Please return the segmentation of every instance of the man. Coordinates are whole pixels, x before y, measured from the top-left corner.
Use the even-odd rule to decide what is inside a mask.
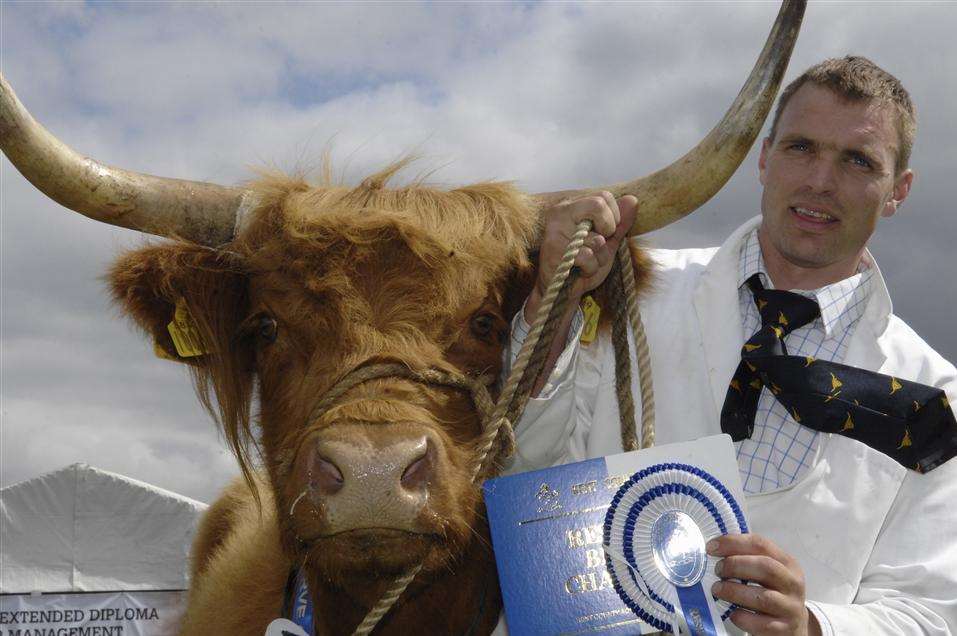
[[[944,462],[923,474],[862,441],[813,429],[815,415],[801,415],[774,396],[772,381],[758,382],[750,412],[734,401],[739,374],[748,374],[742,355],[766,327],[761,310],[770,290],[802,290],[817,317],[809,323],[778,331],[778,348],[809,361],[836,362],[890,376],[892,386],[908,379],[937,397],[950,420],[948,401],[957,401],[957,372],[892,313],[887,289],[866,244],[881,217],[893,216],[909,193],[914,176],[907,163],[915,131],[914,107],[899,81],[863,57],[845,57],[814,66],[785,88],[760,155],[761,216],[743,225],[719,249],[651,251],[658,270],[655,288],[641,303],[651,351],[657,410],[658,445],[719,433],[744,412],[747,431],[735,445],[753,534],[724,537],[708,547],[723,578],[751,580],[754,586],[723,580],[712,591],[716,596],[741,605],[730,621],[753,634],[948,634],[957,630],[957,507],[957,461]],[[517,428],[519,450],[512,470],[517,471],[621,452],[611,345],[606,333],[587,346],[579,344],[580,314],[568,314],[569,338],[559,338],[548,363],[555,365]],[[589,218],[595,226],[575,264],[582,270],[570,306],[605,279],[617,248],[636,213],[633,197],[616,201],[607,194],[559,204],[548,212],[538,285],[527,300],[524,317],[529,322],[540,304],[541,295],[579,220]],[[528,329],[519,316],[513,327],[513,355]],[[906,450],[912,441],[907,430],[899,445]]]

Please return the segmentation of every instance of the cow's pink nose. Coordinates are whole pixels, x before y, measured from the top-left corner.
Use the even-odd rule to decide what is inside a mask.
[[[311,477],[312,487],[322,495],[330,496],[339,493],[344,487],[357,488],[370,494],[374,493],[383,494],[426,490],[434,472],[435,450],[432,444],[424,434],[416,437],[393,439],[375,444],[352,444],[337,440],[320,441],[317,446]]]

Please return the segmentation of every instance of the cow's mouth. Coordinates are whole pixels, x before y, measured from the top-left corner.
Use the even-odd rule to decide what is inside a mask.
[[[340,571],[399,573],[428,555],[436,547],[440,548],[446,541],[440,534],[381,527],[346,530],[327,535],[320,535],[310,541],[310,556],[328,566]]]
[[[438,533],[423,532],[387,527],[370,527],[345,530],[316,537],[316,540],[331,539],[342,539],[364,543],[374,543],[395,540],[401,541],[416,537],[430,537],[434,539],[439,539]]]

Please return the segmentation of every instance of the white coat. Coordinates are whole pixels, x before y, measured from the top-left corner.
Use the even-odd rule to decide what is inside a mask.
[[[752,531],[765,535],[798,560],[805,572],[808,606],[816,613],[826,634],[957,634],[957,458],[926,474],[917,474],[864,444],[839,435],[822,434],[813,467],[789,487],[746,497],[746,507]],[[656,408],[656,444],[665,444],[720,433],[719,413],[744,340],[737,287],[739,245],[760,220],[759,216],[741,227],[719,249],[652,250],[659,272],[655,290],[642,301],[641,309],[651,351]],[[549,383],[551,395],[532,400],[516,429],[518,448],[510,473],[621,452],[612,350],[607,333],[585,348],[575,343],[560,360]],[[844,363],[945,389],[952,404],[957,404],[957,371],[891,312],[890,299],[879,271],[875,271],[873,292],[849,343]]]

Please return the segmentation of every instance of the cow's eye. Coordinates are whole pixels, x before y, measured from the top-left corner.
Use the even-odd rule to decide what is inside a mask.
[[[493,315],[489,313],[482,313],[474,316],[471,321],[471,328],[474,334],[479,337],[488,337],[492,332],[495,326],[495,319]]]
[[[267,343],[271,343],[275,341],[278,334],[278,325],[275,319],[267,315],[263,315],[258,318],[256,325],[256,334],[261,340]]]

